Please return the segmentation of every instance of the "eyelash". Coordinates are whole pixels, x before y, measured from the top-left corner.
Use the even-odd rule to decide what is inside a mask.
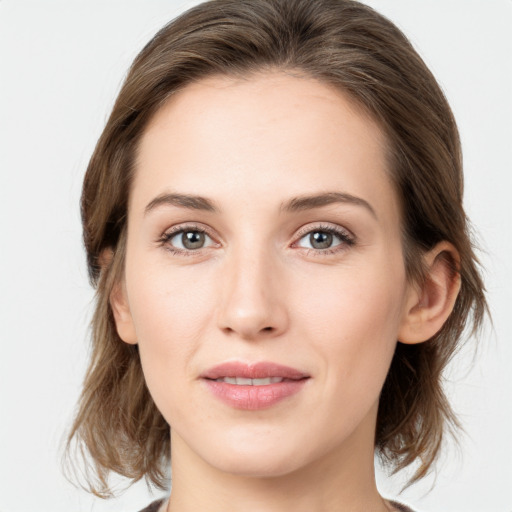
[[[317,232],[328,233],[340,239],[341,243],[333,247],[324,249],[304,248],[309,256],[311,255],[321,257],[341,252],[355,245],[356,241],[355,237],[347,230],[340,227],[336,227],[329,225],[320,225],[313,228],[308,227],[301,230],[296,235],[298,239],[293,245],[294,247],[307,235]]]
[[[355,245],[356,241],[355,237],[347,230],[329,225],[320,225],[313,228],[308,227],[301,230],[296,235],[297,241],[292,244],[292,247],[296,247],[299,242],[307,235],[317,232],[328,233],[335,236],[340,240],[339,244],[331,248],[322,249],[306,248],[301,248],[306,250],[308,256],[312,255],[320,257],[337,253],[347,249],[347,248]],[[173,254],[183,256],[196,256],[204,248],[184,250],[174,247],[169,243],[172,238],[181,233],[190,232],[196,232],[205,234],[210,238],[215,241],[214,237],[210,234],[208,230],[201,226],[193,224],[187,225],[178,225],[165,232],[158,240],[158,244]]]
[[[158,241],[159,245],[163,246],[167,250],[173,254],[184,256],[196,256],[202,249],[192,250],[184,250],[174,247],[169,243],[172,238],[178,234],[188,232],[194,232],[203,233],[213,240],[215,239],[209,232],[208,230],[201,226],[192,224],[185,225],[179,225],[174,227],[162,234]]]

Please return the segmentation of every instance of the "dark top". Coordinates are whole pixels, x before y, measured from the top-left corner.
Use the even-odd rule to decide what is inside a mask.
[[[147,507],[140,511],[141,512],[158,512],[159,507],[160,507],[165,500],[164,499],[160,499],[153,502]]]
[[[139,512],[158,512],[159,507],[160,507],[165,500],[164,499],[160,499],[160,500],[155,501],[149,505],[149,506]],[[405,505],[399,503],[394,501],[390,501],[391,504],[401,512],[414,512],[414,511]]]
[[[411,508],[405,505],[395,501],[390,500],[390,502],[398,511],[403,512],[414,512]]]

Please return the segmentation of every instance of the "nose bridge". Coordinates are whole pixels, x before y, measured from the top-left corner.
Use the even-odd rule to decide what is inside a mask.
[[[224,264],[224,274],[222,299],[219,314],[219,327],[226,332],[236,332],[241,337],[246,339],[279,334],[287,327],[287,317],[282,292],[279,288],[279,265],[275,252],[261,244],[243,245],[230,248]]]

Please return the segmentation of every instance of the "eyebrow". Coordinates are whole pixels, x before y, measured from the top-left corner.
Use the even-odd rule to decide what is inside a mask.
[[[176,206],[193,210],[199,210],[218,213],[219,209],[215,205],[213,201],[204,197],[194,195],[173,193],[163,193],[152,200],[145,208],[145,215],[160,206],[166,205],[171,206]]]
[[[375,219],[377,219],[377,215],[373,207],[365,200],[359,197],[347,193],[339,192],[328,192],[319,194],[300,196],[292,199],[281,205],[281,211],[294,212],[307,210],[321,207],[337,203],[350,204],[363,207],[368,210]]]
[[[318,194],[301,196],[293,198],[286,202],[281,204],[280,210],[286,212],[295,212],[318,208],[337,203],[351,204],[363,207],[368,210],[375,219],[377,219],[376,213],[372,206],[365,200],[361,198],[347,193],[339,192],[326,192]],[[188,194],[170,193],[163,193],[152,200],[145,208],[145,215],[160,206],[164,205],[181,207],[192,210],[208,211],[214,213],[219,213],[220,210],[213,201],[205,197]]]

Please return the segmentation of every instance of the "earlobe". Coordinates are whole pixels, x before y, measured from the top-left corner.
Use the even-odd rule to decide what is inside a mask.
[[[125,342],[129,344],[136,344],[137,340],[131,312],[127,298],[124,283],[118,282],[114,287],[110,295],[110,304],[112,309],[117,331],[120,338]]]
[[[460,287],[460,277],[459,270],[460,256],[454,246],[448,242],[441,242],[424,256],[424,262],[427,273],[421,286],[411,287],[398,337],[399,342],[410,344],[420,343],[431,339],[442,327],[453,310]]]

